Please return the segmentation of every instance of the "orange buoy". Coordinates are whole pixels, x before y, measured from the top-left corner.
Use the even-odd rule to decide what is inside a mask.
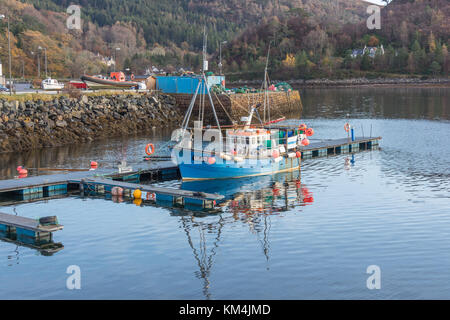
[[[153,144],[151,143],[147,144],[147,145],[145,149],[146,154],[150,156],[151,155],[153,154],[155,149]],[[148,149],[150,148],[151,150]]]
[[[19,174],[22,175],[27,175],[28,173],[27,169],[23,168],[19,170]]]
[[[301,143],[302,143],[303,146],[308,146],[310,143],[308,139],[306,138],[304,139],[303,139]]]
[[[214,157],[209,157],[208,160],[208,164],[212,165],[216,163],[216,158]]]
[[[312,128],[308,128],[305,133],[306,133],[307,136],[312,136],[314,134],[314,130]]]
[[[19,172],[23,167],[22,166],[19,166],[15,169]]]
[[[299,130],[304,131],[307,129],[307,125],[303,123],[303,125],[302,123],[299,127]]]
[[[136,199],[141,199],[142,195],[142,191],[138,189],[135,189],[133,192],[133,198]]]
[[[272,155],[273,158],[278,158],[280,154],[278,150],[273,150]]]
[[[298,158],[302,158],[300,157],[302,156],[300,151],[297,151],[296,153],[296,157]]]
[[[95,161],[91,161],[90,165],[92,169],[94,169],[98,167],[98,163]]]
[[[344,126],[344,130],[347,132],[349,132],[350,128],[349,122],[348,124],[347,122]]]

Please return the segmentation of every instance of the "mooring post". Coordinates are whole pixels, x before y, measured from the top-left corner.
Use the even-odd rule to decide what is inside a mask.
[[[354,129],[352,126],[351,131],[351,140],[354,141],[355,141],[354,133]]]

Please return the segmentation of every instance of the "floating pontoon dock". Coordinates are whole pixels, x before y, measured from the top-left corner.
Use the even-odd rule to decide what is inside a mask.
[[[38,220],[13,215],[0,212],[0,229],[8,227],[13,227],[17,230],[18,229],[28,230],[33,232],[37,234],[42,233],[50,233],[58,231],[63,229],[63,226],[58,224],[54,225],[41,225]]]
[[[153,200],[157,202],[169,202],[172,204],[177,204],[184,205],[186,204],[202,206],[204,208],[212,208],[216,201],[222,200],[224,196],[216,194],[211,194],[207,193],[156,186],[131,183],[109,180],[111,179],[88,178],[81,181],[84,188],[92,188],[92,191],[99,193],[111,193],[112,187],[118,187],[122,188],[125,196],[131,197],[133,190],[138,189],[144,192],[146,192],[149,196],[142,197],[147,200]]]
[[[175,204],[194,204],[209,208],[214,201],[222,199],[220,195],[214,194],[196,193],[191,191],[141,184],[141,181],[155,181],[176,179],[180,177],[178,167],[171,161],[149,162],[145,170],[122,173],[109,169],[101,169],[90,171],[81,171],[31,177],[20,179],[0,180],[0,197],[7,201],[13,199],[19,201],[28,201],[44,199],[66,194],[71,190],[80,190],[80,185],[88,189],[94,187],[90,190],[99,193],[110,193],[113,186],[121,187],[125,191],[124,196],[130,197],[133,190],[138,189],[155,196],[157,201],[171,202]],[[370,150],[378,148],[380,137],[358,137],[353,140],[349,138],[314,141],[307,146],[300,147],[303,159],[313,158],[339,154],[352,153],[365,150]]]
[[[318,157],[348,153],[352,153],[367,150],[371,150],[377,148],[382,137],[356,137],[353,141],[349,138],[337,139],[322,140],[317,142],[312,142],[307,146],[301,146],[300,148],[302,155],[302,159]]]
[[[53,232],[55,232],[63,229],[63,225],[57,224],[44,225],[40,224],[39,220],[3,213],[0,212],[0,240],[11,242],[38,250],[47,255],[52,254],[64,248],[62,244],[53,242]]]

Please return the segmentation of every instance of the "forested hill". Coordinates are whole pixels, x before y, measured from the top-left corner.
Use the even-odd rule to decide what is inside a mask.
[[[287,79],[298,78],[334,78],[368,76],[373,77],[402,74],[426,76],[449,75],[450,65],[448,50],[450,31],[450,1],[446,0],[394,0],[381,10],[381,29],[368,30],[367,25],[368,14],[363,15],[357,22],[338,23],[328,15],[320,16],[306,10],[296,11],[286,15],[267,19],[256,28],[249,28],[233,41],[225,55],[229,73],[236,74],[235,78],[246,78],[259,77],[264,68],[269,42],[272,46],[270,53],[270,68],[274,77]],[[366,47],[378,48],[371,57],[369,49],[352,57],[355,49],[362,50]]]
[[[202,34],[203,26],[207,25],[210,41],[210,50],[216,49],[218,41],[234,38],[238,32],[244,28],[258,23],[263,17],[280,16],[299,8],[303,8],[317,16],[335,16],[337,8],[346,9],[345,14],[340,19],[355,20],[355,16],[361,14],[361,2],[356,0],[216,0],[121,0],[21,0],[25,2],[32,3],[37,10],[65,11],[70,4],[76,4],[82,6],[84,17],[99,27],[110,26],[120,22],[129,23],[143,34],[144,38],[148,44],[157,43],[164,45],[172,43],[179,44],[186,42],[193,48],[198,49],[202,47]]]
[[[416,55],[413,63],[421,68],[396,67],[395,72],[428,73],[445,73],[445,62],[441,57],[447,48],[448,36],[447,21],[449,2],[445,0],[421,0],[411,1],[395,0],[383,11],[383,17],[391,25],[377,33],[369,32],[365,26],[367,3],[356,0],[126,0],[0,0],[2,11],[11,17],[13,62],[12,67],[14,75],[36,76],[38,61],[43,65],[41,46],[47,49],[49,69],[52,75],[63,77],[77,77],[83,73],[104,73],[111,69],[104,64],[104,57],[116,56],[119,69],[129,68],[139,74],[150,66],[164,67],[168,71],[181,67],[198,69],[200,65],[203,27],[208,27],[208,52],[212,55],[211,67],[216,68],[219,43],[227,40],[223,53],[225,57],[225,72],[251,77],[253,71],[261,71],[261,64],[266,54],[268,43],[272,41],[271,70],[285,76],[308,77],[342,75],[341,70],[350,68],[355,71],[380,70],[388,66],[374,61],[348,60],[348,50],[366,45],[383,44],[397,55],[403,47],[409,55],[417,39],[422,53]],[[73,3],[82,7],[82,30],[76,31],[66,29],[67,7]],[[426,44],[430,32],[443,26],[443,31],[432,32],[438,53],[435,60]],[[7,48],[6,24],[4,19],[0,24],[0,47]],[[391,34],[405,27],[409,30],[407,40],[403,37],[400,44],[397,34]],[[6,70],[7,52],[1,49],[0,56]],[[439,66],[430,67],[437,58]],[[425,49],[426,61],[420,57]],[[411,10],[421,10],[416,14],[411,14]]]

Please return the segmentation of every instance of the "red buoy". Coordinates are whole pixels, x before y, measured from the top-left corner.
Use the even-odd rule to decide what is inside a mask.
[[[208,160],[208,164],[212,165],[215,164],[216,160],[215,157],[209,157]]]
[[[304,139],[303,139],[301,143],[302,143],[303,146],[308,146],[310,143],[308,139],[306,138]]]
[[[314,134],[314,130],[312,128],[308,128],[305,133],[306,133],[307,136],[312,136]]]
[[[307,125],[303,123],[303,125],[302,123],[299,127],[299,130],[304,131],[307,129]]]
[[[98,167],[98,163],[95,161],[91,161],[90,165],[92,169],[93,167],[93,169]]]
[[[301,158],[301,153],[302,152],[298,151],[297,150],[296,155],[297,158]]]

